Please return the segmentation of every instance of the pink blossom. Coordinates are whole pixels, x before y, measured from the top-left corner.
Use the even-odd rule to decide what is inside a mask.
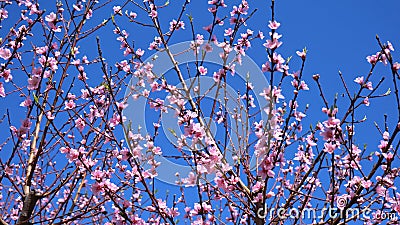
[[[124,109],[129,105],[123,102],[117,102],[116,104],[118,108],[118,110],[122,111]]]
[[[393,64],[393,69],[396,71],[400,69],[400,63],[396,62]]]
[[[358,77],[353,81],[361,85],[365,84],[364,83],[364,77],[362,76],[360,77]]]
[[[21,135],[24,134],[28,133],[29,129],[30,130],[32,123],[28,118],[27,118],[23,120],[20,127],[18,131]]]
[[[145,51],[140,48],[135,51],[137,52],[135,52],[138,57],[140,57],[144,55]]]
[[[32,103],[32,102],[29,96],[24,100],[24,101],[20,103],[20,106],[25,107],[29,107]]]
[[[157,18],[158,14],[159,13],[155,10],[151,10],[150,14],[149,15],[150,17],[154,19],[155,18]]]
[[[1,9],[0,10],[0,17],[1,19],[5,19],[8,18],[8,11],[3,8]]]
[[[325,143],[324,146],[324,147],[323,151],[327,152],[331,154],[332,154],[337,147],[336,144],[329,143]]]
[[[271,69],[270,64],[271,63],[267,62],[263,64],[262,65],[262,72],[271,72]]]
[[[368,81],[366,85],[365,85],[367,89],[372,90],[373,90],[372,82],[370,81]]]
[[[233,34],[233,29],[231,28],[227,29],[226,28],[224,35],[225,36],[229,36]]]
[[[79,117],[79,118],[75,120],[75,127],[78,128],[78,129],[81,133],[82,131],[85,127],[86,125],[85,120]]]
[[[301,51],[300,53],[300,51],[296,51],[296,54],[304,60],[306,57],[306,52],[305,51]]]
[[[91,9],[89,9],[85,17],[88,21],[93,15],[93,10]]]
[[[70,101],[66,101],[65,104],[65,109],[71,109],[75,108],[76,105],[74,101],[72,100],[68,100]]]
[[[92,180],[96,180],[101,181],[105,176],[105,172],[98,169],[97,169],[93,171],[92,170],[91,177]]]
[[[10,219],[11,218],[13,220],[18,220],[19,216],[19,209],[12,208],[11,211]]]
[[[389,132],[385,131],[382,136],[385,141],[388,141],[390,136]]]
[[[0,50],[0,57],[4,59],[5,60],[9,59],[11,56],[11,51],[9,49],[1,47]]]
[[[213,73],[213,78],[215,82],[220,82],[223,77],[225,77],[225,71],[224,69],[220,69],[219,71]]]
[[[73,3],[73,8],[77,11],[79,12],[80,11],[83,9],[83,5],[80,3],[76,4],[78,5],[74,4]]]
[[[382,150],[386,148],[388,144],[388,141],[381,140],[380,143],[380,145],[378,145],[378,148]]]
[[[374,55],[368,56],[366,57],[367,61],[371,64],[376,64],[376,63],[378,60],[380,53],[381,52],[378,52]]]
[[[6,96],[5,89],[2,82],[0,82],[0,97],[5,97]]]
[[[285,98],[281,93],[281,89],[274,86],[272,92],[272,94],[273,100],[279,103],[279,99],[283,99]],[[258,95],[265,97],[264,98],[268,101],[272,100],[270,98],[271,86],[267,87],[269,88],[264,88],[263,92]]]
[[[304,82],[306,81],[302,81],[300,82],[300,86],[299,90],[309,90],[308,85]]]
[[[46,114],[46,116],[48,119],[49,120],[54,120],[55,116],[54,117],[50,111],[49,110]]]
[[[259,181],[255,182],[257,183],[252,187],[252,192],[258,192],[263,186],[261,182]]]
[[[118,15],[122,15],[121,6],[114,6],[113,9],[114,14]]]
[[[41,79],[39,75],[33,75],[32,77],[28,79],[28,90],[34,90],[38,88],[39,86],[39,82],[40,84]]]
[[[8,82],[12,80],[13,76],[12,77],[10,69],[8,69],[4,70],[4,71],[0,73],[0,77],[3,77],[5,80],[5,82]]]
[[[56,21],[57,17],[57,15],[53,12],[52,11],[49,15],[45,16],[45,21],[53,23]]]
[[[199,65],[198,70],[201,75],[206,75],[208,71],[207,68],[204,67],[204,66],[200,66]]]
[[[274,30],[279,28],[280,27],[280,23],[274,20],[275,21],[269,21],[269,25],[268,26],[269,28]]]
[[[169,30],[172,32],[174,30],[185,29],[185,25],[183,21],[179,21],[178,23],[175,19],[170,22],[170,26]]]
[[[61,32],[61,27],[57,27],[53,22],[48,22],[48,24],[52,31],[58,33],[56,32]]]
[[[96,183],[92,184],[92,188],[91,188],[94,195],[98,195],[100,192],[104,191],[104,184],[102,183],[94,182]]]
[[[197,181],[197,176],[192,172],[190,172],[187,178],[182,179],[182,182],[187,186],[192,186],[196,185]]]
[[[367,96],[363,101],[363,105],[364,104],[367,106],[371,105],[370,104],[369,99]]]
[[[272,50],[277,48],[281,46],[282,44],[283,43],[279,41],[279,39],[282,35],[277,34],[279,33],[274,33],[272,36],[272,41],[271,39],[267,39],[266,41],[267,42],[263,44],[263,46],[269,49],[273,49]],[[271,33],[270,34],[271,36]]]
[[[389,51],[394,51],[394,48],[391,42],[387,41],[387,49],[391,50]]]
[[[137,17],[137,13],[134,12],[130,12],[129,15],[132,19],[135,19]]]
[[[70,163],[77,160],[79,156],[79,154],[80,154],[78,150],[74,149],[70,149],[69,152],[68,151],[66,158],[67,156],[68,160]]]

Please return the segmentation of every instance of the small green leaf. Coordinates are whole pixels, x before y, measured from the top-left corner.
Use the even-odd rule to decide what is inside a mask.
[[[288,57],[288,59],[286,61],[287,65],[289,63],[293,56],[292,56]]]
[[[391,92],[391,90],[390,87],[384,95],[386,96],[390,94]]]
[[[171,134],[175,136],[173,137],[177,137],[177,135],[175,131],[171,128],[168,128],[168,129],[171,133]]]
[[[39,100],[37,96],[36,97],[35,93],[33,93],[34,100],[36,104],[39,104]]]
[[[192,21],[193,23],[193,16],[190,14],[186,14],[186,15],[191,23]]]

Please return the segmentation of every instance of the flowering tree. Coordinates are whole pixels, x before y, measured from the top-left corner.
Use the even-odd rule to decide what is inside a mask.
[[[176,224],[180,223],[207,224],[297,224],[301,223],[346,224],[354,221],[369,224],[397,224],[394,215],[400,212],[400,196],[398,192],[399,160],[400,103],[398,89],[400,64],[392,58],[393,45],[377,38],[378,53],[366,57],[371,67],[367,74],[355,78],[353,84],[347,83],[340,72],[346,102],[339,104],[337,95],[331,103],[320,82],[320,75],[303,74],[307,56],[307,49],[295,52],[300,65],[291,65],[291,57],[285,59],[280,52],[279,22],[275,17],[275,0],[269,3],[271,15],[266,32],[250,30],[251,19],[256,12],[246,0],[228,6],[223,0],[208,0],[211,24],[199,29],[187,8],[192,2],[183,0],[175,18],[165,18],[162,14],[171,10],[169,2],[127,0],[119,5],[92,0],[62,1],[55,4],[28,0],[0,1],[0,23],[2,27],[0,45],[0,90],[2,139],[0,143],[0,224]],[[306,128],[304,121],[309,105],[300,105],[298,101],[309,88],[305,80],[306,75],[315,81],[315,93],[320,94],[320,101],[312,100],[311,104],[321,104],[324,121],[311,121],[312,125]],[[358,112],[375,98],[388,98],[392,103],[392,108],[382,125],[363,118]],[[357,126],[367,123],[373,134],[381,137],[380,141],[367,147],[357,141]],[[138,33],[147,28],[156,36],[146,41],[150,45],[138,47],[126,31],[133,25]],[[256,71],[246,52],[253,47],[265,50],[264,63]],[[383,78],[376,85],[371,82],[375,69],[383,65],[390,73],[388,81]],[[116,58],[108,46],[108,33],[121,45]],[[188,36],[183,45],[175,45],[184,33]],[[387,91],[380,88],[385,82],[391,89]]]

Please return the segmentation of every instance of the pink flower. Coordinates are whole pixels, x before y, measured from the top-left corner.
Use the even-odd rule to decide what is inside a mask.
[[[13,220],[18,220],[19,216],[19,210],[14,208],[13,209],[12,207],[11,212],[10,218]]]
[[[264,63],[266,64],[262,64],[262,72],[270,72],[271,70],[270,63],[268,62]]]
[[[274,20],[275,21],[269,21],[269,25],[267,26],[271,29],[275,29],[274,30],[279,28],[280,27],[280,23]]]
[[[78,129],[81,133],[82,131],[85,127],[86,125],[85,121],[81,118],[79,118],[75,120],[75,127],[78,128]]]
[[[336,148],[336,145],[331,143],[325,143],[324,146],[323,152],[324,151],[328,153],[332,154]]]
[[[113,12],[118,15],[122,15],[121,6],[114,6],[113,8]]]
[[[143,56],[145,52],[145,51],[140,48],[136,50],[136,55],[139,57]]]
[[[8,18],[8,11],[3,8],[1,9],[0,10],[0,17],[1,19],[5,19]]]
[[[54,120],[55,116],[52,115],[50,111],[49,110],[46,114],[46,115],[49,121],[50,120]]]
[[[57,15],[55,13],[51,12],[50,14],[45,17],[45,21],[52,23],[54,23],[56,21],[57,17]]]
[[[373,90],[372,83],[370,80],[368,83],[367,81],[366,87],[367,89],[372,90]]]
[[[28,79],[28,90],[33,90],[37,89],[41,80],[40,76],[38,75],[33,75],[32,77]]]
[[[231,28],[227,29],[226,28],[224,35],[224,36],[228,36],[232,35],[234,30]]]
[[[0,77],[3,77],[5,80],[5,82],[8,82],[12,80],[13,76],[11,74],[10,69],[6,69],[8,70],[4,70],[1,74],[0,72]]]
[[[364,83],[364,77],[362,76],[360,77],[358,77],[353,81],[361,85],[365,84]]]
[[[199,66],[198,69],[200,74],[202,75],[206,75],[208,71],[207,68],[203,67],[204,66]]]
[[[303,50],[302,52],[298,51],[296,51],[296,54],[304,60],[306,57],[306,52]]]
[[[80,154],[78,150],[74,149],[70,149],[66,157],[67,157],[70,163],[77,160],[79,156],[79,154]]]
[[[385,141],[388,141],[390,136],[389,132],[385,131],[382,136]]]
[[[298,89],[303,90],[309,90],[308,85],[303,81],[301,81],[300,84],[300,88]]]
[[[1,47],[0,50],[0,57],[4,59],[5,60],[9,59],[11,56],[11,51],[9,49]]]
[[[398,70],[400,69],[400,63],[396,62],[393,64],[393,69],[397,71]]]
[[[178,23],[175,19],[170,22],[170,26],[169,30],[172,32],[174,30],[185,29],[185,25],[183,21],[179,21]]]
[[[368,188],[372,186],[372,181],[368,180],[369,181],[361,180],[361,184],[364,188]]]
[[[24,100],[24,101],[20,103],[20,106],[25,107],[27,107],[31,105],[32,103],[32,102],[29,96]]]
[[[197,182],[197,176],[192,172],[190,172],[188,176],[188,178],[186,178],[182,179],[182,182],[187,186],[194,186]]]
[[[92,191],[94,195],[96,195],[103,191],[104,189],[104,185],[105,184],[101,183],[95,182],[97,183],[92,184]]]
[[[21,134],[25,134],[30,130],[32,123],[32,122],[27,118],[23,120],[21,124],[21,126],[18,131]]]
[[[137,17],[137,13],[134,12],[130,12],[129,15],[132,19],[135,19]]]
[[[220,69],[218,72],[214,72],[213,74],[213,78],[215,82],[220,82],[223,77],[225,77],[225,73],[224,69]]]
[[[6,96],[4,87],[2,82],[0,82],[0,97],[5,97]]]
[[[390,51],[394,51],[394,48],[391,42],[387,41],[387,47]]]
[[[150,12],[149,16],[154,19],[155,18],[159,15],[158,14],[156,10],[151,10],[151,14]]]
[[[252,188],[252,192],[258,192],[262,187],[263,186],[261,182],[257,181],[256,183]]]
[[[99,171],[101,170],[97,169],[93,171],[92,171],[91,175],[91,179],[93,180],[97,180],[101,181],[105,176],[105,175],[104,171]]]
[[[369,99],[367,96],[363,101],[363,105],[364,104],[367,106],[371,105],[370,104]]]
[[[65,109],[71,109],[75,108],[76,105],[74,101],[72,100],[68,100],[70,101],[66,101],[65,104]]]
[[[275,49],[281,46],[282,44],[283,43],[279,41],[279,38],[283,35],[280,35],[276,33],[274,33],[272,37],[272,40],[268,39],[265,41],[267,42],[262,45],[265,47],[271,49]]]
[[[117,102],[116,104],[118,108],[118,109],[122,111],[124,109],[129,105],[123,102]]]
[[[379,57],[380,53],[381,52],[378,52],[374,55],[368,56],[366,57],[367,61],[371,64],[376,64],[377,61]]]

